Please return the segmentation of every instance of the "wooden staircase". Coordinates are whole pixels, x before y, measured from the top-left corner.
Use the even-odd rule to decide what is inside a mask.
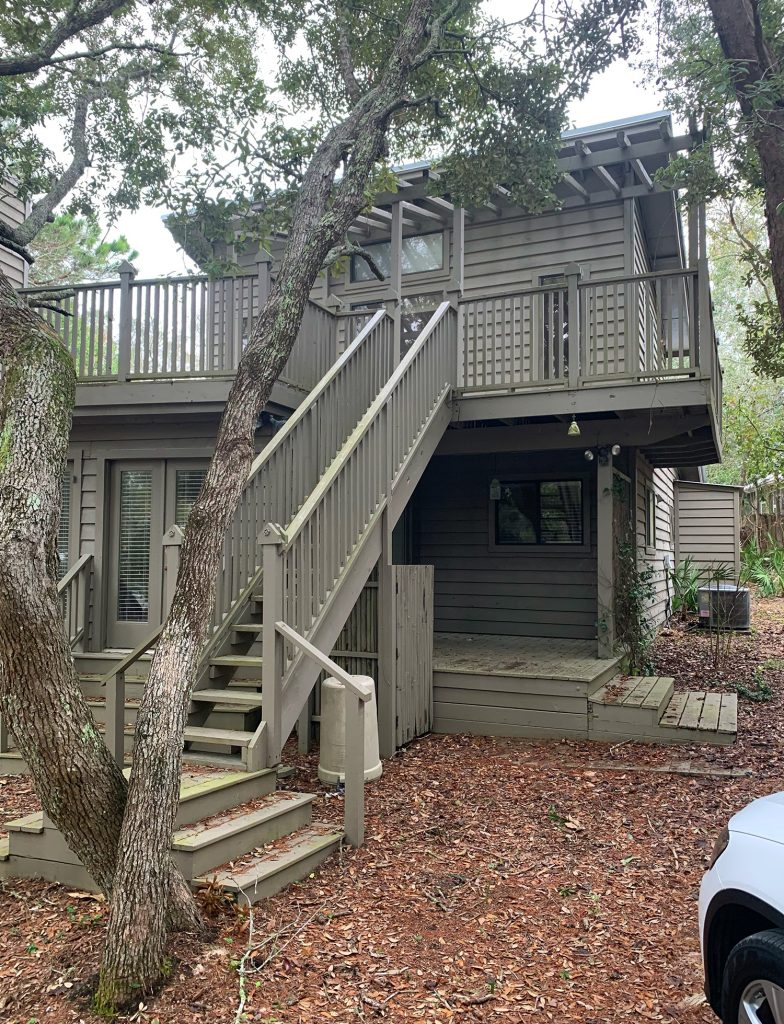
[[[726,745],[734,742],[737,734],[737,693],[705,692],[674,693],[674,680],[666,677],[615,677],[589,695],[589,738],[600,741],[621,742],[628,740],[657,743]]]
[[[251,904],[283,888],[287,883],[307,877],[325,858],[338,849],[344,835],[332,825],[312,822],[313,795],[276,790],[276,771],[267,769],[256,773],[238,772],[183,778],[176,831],[171,846],[173,858],[194,888],[216,885],[233,896]],[[44,815],[40,812],[5,823],[10,838],[0,841],[0,877],[45,877],[87,891],[97,891],[91,877]]]

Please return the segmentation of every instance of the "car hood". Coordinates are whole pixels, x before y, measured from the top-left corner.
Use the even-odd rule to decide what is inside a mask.
[[[754,800],[731,818],[729,824],[730,831],[743,833],[761,838],[784,845],[784,792],[780,792]]]

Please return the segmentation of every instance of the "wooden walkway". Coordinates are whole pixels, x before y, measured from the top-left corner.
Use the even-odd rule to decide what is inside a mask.
[[[596,657],[596,641],[497,635],[436,632],[434,636],[433,668],[435,672],[462,673],[536,679],[551,679],[590,682],[618,664],[618,659],[601,660]]]

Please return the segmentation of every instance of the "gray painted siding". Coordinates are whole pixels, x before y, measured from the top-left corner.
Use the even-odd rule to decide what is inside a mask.
[[[11,184],[7,180],[0,183],[0,219],[13,226],[17,226],[24,221],[26,214],[25,203],[11,189]],[[27,276],[27,264],[22,258],[12,251],[0,246],[0,269],[9,279],[14,287],[22,287],[26,284]]]
[[[490,548],[490,479],[552,472],[553,458],[545,455],[487,455],[435,457],[414,495],[414,541],[415,561],[435,566],[434,618],[436,631],[588,639],[596,636],[595,486],[581,453],[560,454],[558,466],[565,476],[584,477],[590,511],[590,543],[586,551],[538,547],[530,552],[501,551]]]
[[[740,567],[740,490],[733,488],[679,481],[676,484],[677,510],[677,534],[676,557],[679,562],[689,557],[704,569],[727,566],[734,576],[738,574]]]
[[[638,549],[641,559],[654,569],[653,583],[656,596],[651,608],[651,620],[659,626],[668,616],[671,591],[668,571],[665,567],[665,557],[670,556],[674,564],[675,554],[674,526],[675,508],[674,488],[675,472],[671,469],[652,468],[645,458],[638,452],[636,462],[636,524]],[[657,497],[656,512],[656,547],[645,547],[645,486],[652,486]]]

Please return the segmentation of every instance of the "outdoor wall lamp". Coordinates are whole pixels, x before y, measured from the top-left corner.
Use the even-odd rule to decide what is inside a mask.
[[[616,443],[610,446],[601,446],[597,449],[599,460],[600,465],[607,465],[611,456],[615,457],[619,455],[621,451],[621,446]],[[594,456],[592,451],[589,448],[584,454],[587,461],[593,461]]]

